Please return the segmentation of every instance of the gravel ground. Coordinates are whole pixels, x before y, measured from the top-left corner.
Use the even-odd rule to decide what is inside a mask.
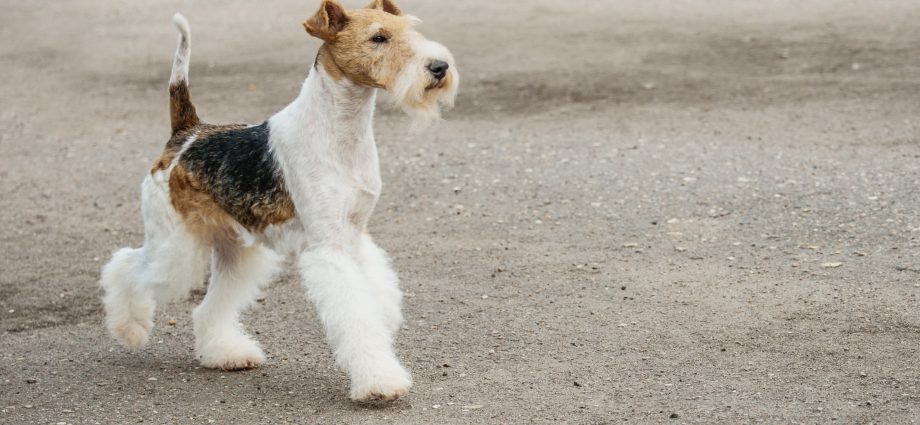
[[[454,50],[464,79],[457,107],[437,128],[414,134],[401,114],[383,107],[376,122],[385,187],[371,230],[393,257],[405,288],[407,323],[397,343],[417,382],[409,398],[390,406],[362,406],[347,401],[345,375],[336,368],[296,276],[285,273],[244,320],[268,353],[268,363],[258,370],[230,373],[200,369],[194,361],[189,313],[202,295],[160,309],[151,345],[136,353],[121,348],[103,332],[97,272],[114,248],[142,243],[138,185],[168,136],[166,85],[176,37],[169,16],[182,10],[193,27],[192,90],[201,115],[210,122],[259,122],[293,99],[318,47],[299,27],[319,2],[77,0],[49,2],[0,1],[0,98],[0,349],[0,423],[376,423],[437,424],[560,423],[915,423],[920,421],[920,216],[920,96],[920,8],[914,0],[845,1],[623,0],[402,2],[403,9],[424,18],[423,32]]]

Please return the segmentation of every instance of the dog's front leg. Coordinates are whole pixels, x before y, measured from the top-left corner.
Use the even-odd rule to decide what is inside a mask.
[[[300,266],[308,296],[315,306],[335,355],[336,363],[348,372],[351,382],[350,398],[357,401],[394,400],[406,395],[412,383],[410,374],[399,362],[394,352],[392,332],[388,324],[387,311],[374,287],[369,282],[353,255],[359,251],[358,247],[342,247],[320,244],[312,247],[300,255]]]

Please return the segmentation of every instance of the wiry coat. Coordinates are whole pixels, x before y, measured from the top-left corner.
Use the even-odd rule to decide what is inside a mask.
[[[351,376],[351,398],[359,400],[400,398],[411,387],[411,377],[393,353],[393,338],[402,321],[400,309],[402,295],[387,256],[367,235],[367,224],[382,189],[372,123],[377,88],[389,89],[406,111],[423,118],[437,117],[439,105],[452,103],[459,80],[450,54],[442,45],[426,40],[412,29],[417,20],[404,15],[390,0],[375,0],[368,9],[346,11],[334,1],[327,0],[304,25],[309,33],[324,40],[313,69],[295,101],[260,125],[212,125],[201,121],[191,100],[187,77],[190,49],[188,24],[180,14],[175,17],[181,35],[169,88],[172,135],[141,188],[146,242],[140,249],[125,248],[117,252],[102,272],[108,328],[127,347],[143,346],[149,334],[156,302],[183,295],[203,278],[210,254],[211,277],[206,298],[193,312],[197,352],[204,367],[238,369],[259,366],[265,359],[258,344],[238,326],[239,314],[277,272],[284,255],[296,253],[307,295],[315,304],[338,363]]]

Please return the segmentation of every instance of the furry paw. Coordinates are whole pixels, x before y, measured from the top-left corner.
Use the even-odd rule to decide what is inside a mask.
[[[378,370],[368,373],[365,377],[352,379],[350,398],[355,401],[360,402],[367,402],[384,401],[389,402],[397,400],[405,396],[408,392],[412,385],[411,375],[403,367],[398,364],[390,370]]]
[[[265,362],[265,357],[260,347],[254,341],[247,339],[241,339],[230,343],[223,343],[201,348],[198,350],[201,365],[207,368],[231,371],[257,368]]]
[[[113,336],[124,346],[131,349],[138,349],[142,347],[147,343],[153,324],[152,320],[136,319],[129,319],[123,322],[110,324],[110,330]]]

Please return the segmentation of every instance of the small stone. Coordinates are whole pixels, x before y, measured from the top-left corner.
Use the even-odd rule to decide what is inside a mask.
[[[167,322],[168,325],[171,326],[176,326],[177,322],[177,320],[175,319],[169,319]]]
[[[638,243],[631,242],[629,243],[625,243],[621,246],[624,248],[634,248],[639,246]]]
[[[671,419],[675,419],[679,418],[679,414],[677,413],[673,413],[668,417]]]
[[[28,378],[24,380],[28,384],[34,384],[38,381],[37,380],[32,378]]]
[[[433,410],[434,409],[438,409],[441,408],[441,405],[439,404],[434,404],[436,405],[432,405]]]
[[[822,263],[821,266],[825,268],[837,268],[842,266],[844,264],[841,262],[825,262],[827,263]]]
[[[675,249],[678,252],[686,252],[687,250],[687,248],[679,246],[676,246]]]
[[[152,377],[148,378],[148,381],[157,381],[157,378],[155,377]]]

